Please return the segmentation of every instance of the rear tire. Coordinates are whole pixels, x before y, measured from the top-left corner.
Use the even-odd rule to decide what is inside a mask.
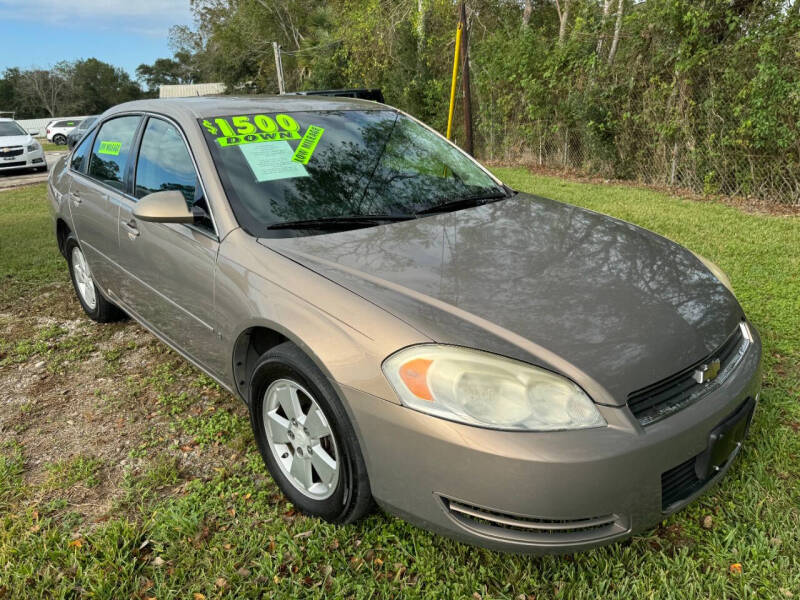
[[[94,321],[103,323],[117,321],[125,318],[125,313],[115,305],[107,300],[97,288],[77,239],[74,234],[70,233],[65,242],[65,256],[69,266],[70,276],[78,299],[85,313]]]
[[[271,475],[286,496],[300,512],[335,523],[352,523],[367,514],[372,506],[372,498],[365,464],[355,432],[335,391],[328,380],[315,364],[294,343],[286,342],[266,352],[255,366],[251,375],[249,404],[251,423],[258,448]],[[282,409],[287,403],[295,406],[290,410]]]
[[[59,134],[58,134],[53,137],[53,143],[57,145],[66,145],[67,140],[65,135]]]

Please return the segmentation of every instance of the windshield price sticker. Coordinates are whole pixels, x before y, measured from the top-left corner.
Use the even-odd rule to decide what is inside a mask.
[[[307,165],[316,147],[324,132],[324,128],[314,125],[310,125],[306,131],[301,141],[298,145],[292,157],[292,161]]]
[[[101,141],[98,150],[97,149],[98,154],[104,154],[118,156],[120,152],[122,143],[115,141]]]
[[[300,126],[294,118],[285,114],[278,114],[273,118],[266,115],[261,114],[252,116],[245,115],[230,117],[217,117],[212,120],[206,119],[201,123],[211,135],[216,137],[216,141],[221,147],[234,146],[243,144],[291,140],[292,139],[300,139]]]

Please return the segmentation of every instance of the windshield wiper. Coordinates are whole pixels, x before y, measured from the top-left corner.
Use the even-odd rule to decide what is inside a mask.
[[[432,206],[415,212],[416,216],[448,211],[477,206],[490,202],[510,197],[510,195],[504,191],[498,191],[494,193],[473,195],[452,199],[448,199]]]
[[[281,222],[270,225],[266,228],[271,230],[278,229],[328,229],[339,228],[343,226],[365,226],[376,225],[387,222],[397,222],[415,218],[410,215],[352,215],[350,216],[334,216],[312,219]]]

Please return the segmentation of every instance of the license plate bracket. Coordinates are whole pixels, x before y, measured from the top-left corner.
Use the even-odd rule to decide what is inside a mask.
[[[698,455],[695,461],[695,473],[701,481],[707,480],[722,468],[739,448],[747,433],[754,410],[755,402],[752,398],[748,398],[736,411],[713,429],[709,436],[707,449],[702,453]]]

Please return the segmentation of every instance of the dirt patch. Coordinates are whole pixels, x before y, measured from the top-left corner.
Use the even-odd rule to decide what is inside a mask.
[[[146,473],[155,462],[167,466],[171,472],[162,474],[170,484],[164,493],[192,478],[207,478],[234,458],[237,451],[222,443],[200,443],[176,424],[185,416],[195,416],[223,410],[243,418],[247,412],[242,403],[218,387],[133,321],[110,324],[96,324],[83,315],[68,281],[44,287],[42,294],[0,312],[0,436],[5,442],[20,446],[24,459],[24,477],[32,505],[39,506],[57,499],[65,509],[80,514],[84,523],[103,522],[126,494],[126,481]],[[180,398],[181,405],[170,404],[169,398]]]

